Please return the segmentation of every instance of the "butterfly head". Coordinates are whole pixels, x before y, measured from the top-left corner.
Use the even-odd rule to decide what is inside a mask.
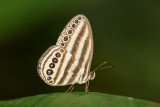
[[[95,72],[90,72],[89,77],[90,80],[93,80],[95,77]]]

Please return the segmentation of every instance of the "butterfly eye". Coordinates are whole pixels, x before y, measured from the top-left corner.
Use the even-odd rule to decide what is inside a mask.
[[[90,74],[90,80],[93,80],[95,77],[95,72],[90,72],[89,76]]]
[[[52,75],[53,74],[53,70],[49,69],[47,71],[47,75]]]

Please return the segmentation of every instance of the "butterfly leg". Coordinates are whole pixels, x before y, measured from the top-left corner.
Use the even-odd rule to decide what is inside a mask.
[[[73,91],[74,87],[74,85],[73,83],[65,93],[69,93]]]
[[[86,93],[89,93],[89,79],[86,83],[85,89]]]
[[[74,85],[69,92],[70,93],[73,91],[74,87]]]

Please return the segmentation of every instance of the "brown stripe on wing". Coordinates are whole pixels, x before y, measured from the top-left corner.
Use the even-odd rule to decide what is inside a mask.
[[[86,55],[89,44],[89,37],[87,37],[83,46],[81,56],[79,60],[79,63],[73,72],[73,74],[71,78],[70,79],[67,84],[72,84],[76,78],[79,71],[82,66],[82,64],[84,61],[85,53]],[[84,70],[86,70],[85,68]]]
[[[54,81],[55,83],[57,79],[60,74],[60,70],[63,65],[65,57],[66,57],[67,52],[66,50],[61,60],[61,62],[59,62],[60,64],[57,70],[56,77],[55,75]]]
[[[78,32],[78,37],[77,37],[75,42],[70,53],[71,53],[73,57],[74,57],[77,51],[77,50],[82,38],[84,35],[86,27],[86,24],[84,24],[81,29],[79,33]]]
[[[89,57],[85,65],[85,67],[86,71],[83,73],[81,79],[82,77],[81,81],[84,81],[86,75],[88,77],[85,79],[89,79],[88,78],[90,71],[89,72],[90,68],[91,65],[90,65],[89,66],[88,68],[88,65],[88,64],[91,64],[90,63],[92,59],[92,57]],[[91,48],[90,53],[92,53],[92,49]],[[87,71],[87,67],[88,69]]]
[[[71,53],[73,57],[70,59],[68,63],[66,69],[65,67],[64,73],[62,77],[58,83],[57,85],[59,85],[63,84],[63,83],[65,80],[68,74],[68,71],[71,67],[75,60],[75,56],[77,52],[77,50],[82,38],[84,35],[86,27],[86,25],[84,24],[81,29],[80,32],[79,32],[75,42],[72,49],[70,53]]]
[[[88,77],[89,72],[88,70],[88,75],[87,72],[87,68],[90,61],[90,59],[89,57],[85,65],[85,71],[83,73],[81,79],[82,77],[81,81],[83,81],[85,76],[86,76],[86,74]]]
[[[66,78],[68,74],[68,70],[70,69],[72,65],[75,60],[72,56],[68,63],[66,69],[65,67],[64,73],[62,77],[58,83],[56,84],[58,85],[62,85]]]

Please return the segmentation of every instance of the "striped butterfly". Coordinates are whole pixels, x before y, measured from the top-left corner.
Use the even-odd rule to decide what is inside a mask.
[[[89,82],[89,80],[93,80],[95,77],[95,72],[90,72],[90,68],[92,60],[93,52],[93,39],[92,30],[89,22],[87,18],[83,15],[77,15],[71,19],[61,33],[57,41],[56,45],[54,45],[48,48],[43,54],[40,58],[38,64],[38,73],[42,80],[47,84],[51,86],[60,86],[71,85],[71,87],[66,91],[68,92],[72,90],[73,89],[73,85],[77,83],[80,84],[86,83],[85,89],[87,93],[88,92]]]

